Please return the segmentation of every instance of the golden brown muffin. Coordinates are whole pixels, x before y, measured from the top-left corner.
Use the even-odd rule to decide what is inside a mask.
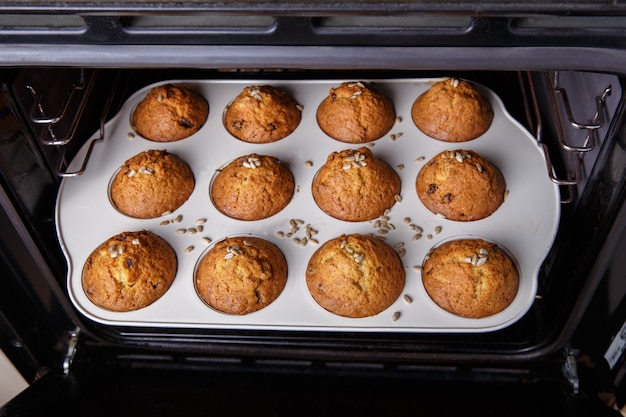
[[[240,140],[252,143],[268,143],[282,139],[292,133],[300,123],[301,117],[301,108],[290,95],[269,85],[262,86],[248,86],[233,100],[227,108],[224,115],[224,124],[227,131]]]
[[[196,289],[201,299],[211,307],[219,311],[230,314],[245,315],[261,309],[267,306],[277,299],[285,286],[287,279],[287,262],[281,250],[274,244],[264,239],[256,237],[231,237],[218,242],[207,252],[198,265],[195,276],[196,282]]]
[[[181,206],[189,197],[193,191],[195,184],[194,176],[189,166],[182,160],[164,150],[149,150],[140,153],[128,159],[115,175],[111,184],[110,191],[111,200],[119,212],[135,218],[155,218],[173,211]]]
[[[216,174],[211,187],[211,197],[214,204],[219,211],[232,218],[240,220],[260,220],[276,214],[288,205],[294,193],[295,183],[293,175],[287,166],[274,156],[251,154],[237,158]]]
[[[466,318],[480,318],[490,316],[500,312],[510,305],[517,293],[519,282],[518,272],[510,257],[495,244],[487,242],[481,239],[461,239],[444,243],[432,250],[423,265],[422,278],[423,284],[428,294],[437,305],[449,312]]]
[[[171,142],[180,140],[188,137],[195,133],[203,126],[207,119],[209,111],[209,106],[207,101],[201,94],[181,85],[166,84],[161,86],[154,87],[137,106],[132,115],[132,127],[143,137],[149,140],[160,142]]]
[[[83,272],[83,286],[86,296],[96,305],[105,309],[120,312],[136,310],[150,305],[162,296],[170,287],[175,278],[177,271],[177,257],[171,246],[160,237],[148,231],[142,231],[121,233],[108,239],[92,252],[86,261]]]
[[[320,128],[331,138],[348,143],[366,143],[380,138],[390,130],[395,122],[395,110],[392,102],[388,97],[376,90],[370,85],[360,82],[346,82],[335,88],[331,88],[328,96],[322,101],[317,110],[317,122]]]
[[[404,287],[405,271],[398,255],[389,245],[377,238],[358,234],[350,234],[337,237],[324,243],[311,257],[306,270],[306,281],[309,292],[318,304],[325,309],[340,316],[355,318],[373,316],[385,310],[398,298]]]
[[[333,217],[338,219],[352,222],[370,220],[380,216],[395,204],[400,193],[401,187],[401,180],[397,173],[386,163],[376,157],[368,148],[363,147],[356,150],[350,149],[332,153],[328,156],[327,161],[317,173],[312,185],[312,191],[315,202],[324,212]]]
[[[449,142],[462,142],[474,139],[485,133],[490,127],[494,114],[490,102],[484,97],[468,82],[451,78],[436,83],[428,90],[417,98],[412,107],[411,113],[414,124],[424,133],[437,140]]]
[[[477,153],[469,150],[444,151],[432,158],[419,172],[416,181],[416,188],[419,199],[431,212],[451,220],[460,221],[471,221],[478,220],[488,217],[500,207],[504,200],[506,188],[505,180],[499,169]]]

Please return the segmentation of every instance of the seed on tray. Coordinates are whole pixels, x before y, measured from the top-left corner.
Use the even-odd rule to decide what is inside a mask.
[[[304,165],[307,167],[311,167],[313,166],[313,162],[311,161],[307,161],[309,160],[305,161]]]
[[[414,241],[416,241],[422,238],[422,233],[418,233],[416,234],[412,237],[413,242]]]
[[[442,227],[440,226],[436,226],[434,230],[435,234],[437,234],[441,233],[442,229]]]
[[[403,220],[404,223],[409,224],[411,221],[412,220],[408,217],[405,217]]]
[[[198,225],[202,225],[206,223],[207,219],[205,218],[201,218],[197,219],[195,223]]]
[[[400,318],[401,314],[399,311],[395,311],[397,312],[394,312],[392,316],[392,320],[395,322],[396,321]]]
[[[421,157],[416,158],[415,162],[421,162],[425,160],[425,157],[423,156],[419,156]]]
[[[135,138],[135,134],[131,132],[130,131],[127,135],[128,139],[129,139],[131,140]]]
[[[207,237],[203,237],[201,240],[202,243],[206,245],[209,245],[211,243],[211,239]]]
[[[281,238],[285,237],[285,233],[281,231],[277,231],[276,234],[279,238]]]
[[[414,266],[413,265],[413,270],[417,272],[421,272],[422,270],[422,266],[418,265]]]
[[[404,294],[403,299],[406,304],[411,304],[413,301],[411,297],[407,294]]]
[[[183,217],[182,214],[179,214],[174,220],[174,222],[179,223],[181,222]]]
[[[193,251],[194,250],[194,246],[189,246],[185,248],[185,253],[189,253]]]
[[[169,220],[165,220],[161,222],[160,225],[163,226],[170,224],[172,222]]]
[[[176,232],[178,234],[185,234],[187,231],[187,229],[181,228],[179,229],[177,229]]]

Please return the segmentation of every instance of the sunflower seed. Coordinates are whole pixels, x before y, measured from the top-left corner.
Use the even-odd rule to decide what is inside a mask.
[[[205,245],[209,245],[211,243],[211,239],[207,237],[203,237],[201,240],[201,242]]]
[[[394,312],[392,316],[392,320],[395,322],[396,321],[400,318],[401,314],[399,311],[395,311],[397,312]]]
[[[205,218],[200,218],[195,221],[195,223],[198,225],[202,225],[206,223],[207,219]]]
[[[313,162],[311,161],[307,161],[309,160],[305,161],[304,165],[307,167],[311,167],[313,166]]]
[[[179,228],[181,229],[177,229],[176,232],[178,234],[185,234],[187,230],[183,228]]]
[[[164,226],[169,224],[172,222],[169,220],[165,220],[159,223],[161,224],[159,225]]]
[[[131,140],[135,138],[135,134],[131,132],[130,131],[127,135],[128,139],[129,139]]]
[[[413,242],[414,241],[416,241],[422,238],[423,235],[420,233],[418,233],[416,234],[412,237]]]
[[[454,88],[458,87],[459,83],[459,80],[457,79],[452,79],[451,83]]]
[[[137,172],[135,170],[131,169],[130,169],[127,174],[127,176],[132,178],[133,177],[135,176]]]
[[[404,294],[403,299],[406,304],[410,304],[414,301],[413,300],[408,294]]]
[[[488,258],[486,257],[482,257],[478,259],[476,263],[476,266],[480,266],[484,265],[487,261]]]
[[[194,246],[189,246],[185,248],[185,253],[189,253],[193,251],[194,250]]]
[[[131,241],[132,245],[139,245],[140,243],[139,239],[137,238],[136,238]]]
[[[437,234],[441,233],[442,229],[442,227],[440,226],[436,226],[434,230],[434,233]]]

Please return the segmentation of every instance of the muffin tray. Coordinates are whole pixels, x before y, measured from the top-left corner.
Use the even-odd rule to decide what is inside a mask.
[[[459,144],[441,142],[426,136],[413,125],[410,113],[413,101],[439,79],[379,79],[375,80],[303,80],[289,81],[245,80],[163,80],[192,87],[207,98],[210,108],[207,122],[198,133],[178,142],[159,143],[146,140],[133,132],[130,122],[132,111],[154,85],[143,88],[130,97],[116,116],[106,123],[104,140],[94,146],[84,173],[80,176],[64,178],[59,190],[56,209],[56,220],[58,236],[68,262],[68,293],[75,307],[88,318],[106,325],[236,329],[397,332],[486,332],[506,327],[521,318],[531,306],[536,295],[538,270],[553,242],[560,215],[559,188],[549,180],[544,157],[534,138],[508,114],[500,98],[487,88],[474,84],[494,106],[494,120],[489,130],[479,138]],[[401,254],[406,273],[405,290],[392,306],[376,316],[355,319],[336,316],[317,305],[306,289],[305,272],[309,258],[322,243],[343,233],[373,234],[381,237]],[[423,287],[419,268],[430,249],[442,241],[459,237],[478,237],[498,243],[513,255],[520,272],[520,284],[517,296],[509,307],[496,315],[480,319],[467,319],[447,313],[432,302]],[[178,271],[175,281],[163,297],[145,308],[129,312],[112,312],[96,306],[86,297],[82,285],[83,265],[90,253],[108,238],[122,231],[151,230],[166,240],[178,254]],[[278,299],[262,310],[243,316],[228,315],[211,309],[198,298],[194,285],[194,268],[211,244],[231,235],[256,235],[275,243],[283,252],[288,262],[288,282]],[[388,232],[384,233],[376,220],[352,223],[331,218],[316,206],[311,193],[312,179],[331,152],[368,145],[374,154],[395,168],[402,180],[401,200],[388,212]],[[423,206],[415,192],[415,180],[420,168],[441,150],[472,149],[500,168],[507,182],[506,200],[494,214],[479,221],[457,222],[438,217]],[[197,184],[190,198],[175,212],[155,219],[139,220],[118,213],[109,200],[108,186],[117,169],[131,156],[148,149],[164,149],[187,161],[194,173]],[[287,164],[296,178],[296,191],[290,204],[278,214],[260,221],[240,221],[226,217],[213,206],[209,194],[210,183],[217,169],[237,157],[252,153],[273,155]],[[367,81],[393,100],[397,116],[396,123],[388,134],[367,145],[346,144],[327,137],[317,126],[315,110],[330,90],[344,81]],[[222,118],[225,107],[245,86],[269,84],[290,93],[303,108],[301,124],[290,136],[271,144],[251,144],[235,139],[224,129]],[[86,157],[90,142],[100,137],[97,131],[77,154],[68,169],[77,169]],[[295,243],[306,236],[307,225],[318,233],[305,245]],[[207,219],[201,232],[182,234],[180,229],[196,229],[198,219]]]

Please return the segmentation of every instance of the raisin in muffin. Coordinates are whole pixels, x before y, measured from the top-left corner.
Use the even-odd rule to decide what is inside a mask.
[[[281,250],[274,244],[263,238],[251,237],[230,237],[217,242],[206,254],[198,264],[195,275],[197,293],[205,303],[216,310],[229,314],[240,315],[248,314],[264,308],[276,300],[286,285],[287,277],[287,262]]]
[[[159,142],[172,142],[186,138],[197,132],[204,124],[208,118],[209,108],[207,100],[199,93],[187,87],[180,85],[167,84],[152,88],[146,96],[137,106],[133,112],[131,122],[134,129],[143,137],[149,140]]]
[[[133,232],[124,232],[109,238],[91,253],[85,263],[83,273],[83,287],[86,295],[91,302],[98,306],[111,311],[124,312],[140,309],[151,304],[164,295],[174,281],[177,271],[177,257],[170,245],[160,237],[146,230]]]
[[[140,153],[128,159],[120,168],[113,178],[110,188],[110,197],[113,204],[118,211],[131,217],[144,219],[155,218],[173,211],[178,208],[189,198],[195,187],[194,175],[187,163],[164,150],[149,150]]]
[[[389,132],[395,122],[396,115],[392,101],[386,96],[369,85],[361,82],[346,82],[335,88],[331,88],[328,96],[322,101],[317,110],[317,122],[320,128],[329,136],[334,139],[342,142],[359,144],[374,141]]]
[[[357,234],[342,235],[326,242],[317,250],[309,260],[306,272],[306,282],[308,290],[317,303],[326,310],[343,317],[358,318],[376,315],[388,308],[399,296],[404,288],[405,272],[399,257],[390,246],[378,238]]]
[[[488,130],[492,122],[494,115],[490,102],[484,97],[469,82],[451,78],[436,83],[428,90],[417,98],[412,106],[411,113],[413,122],[423,133],[437,140],[448,142],[465,142],[479,137]]]
[[[248,86],[234,99],[226,109],[224,115],[224,125],[228,132],[236,138],[246,142],[255,143],[268,143],[280,140],[292,133],[300,123],[301,117],[301,108],[290,95],[283,91],[268,85],[261,86]]]
[[[460,221],[473,221],[485,218],[494,213],[504,201],[506,188],[506,181],[498,168],[474,151],[468,150],[453,150],[442,152],[434,157],[422,167],[418,174],[416,181],[416,188],[419,199],[431,212],[451,220]]]
[[[225,215],[238,220],[260,220],[271,216],[277,213],[287,206],[291,200],[295,189],[295,183],[293,175],[287,166],[277,158],[267,155],[249,154],[235,159],[218,172],[211,185],[211,198],[216,208]]]
[[[362,147],[356,150],[350,149],[331,153],[316,175],[312,185],[312,193],[315,201],[319,208],[329,215],[340,220],[356,222],[360,221],[371,220],[381,215],[396,203],[401,189],[401,180],[397,173],[385,162],[377,158],[368,148]]]
[[[444,243],[432,250],[424,263],[422,273],[422,280],[426,291],[433,301],[443,309],[453,314],[469,318],[480,318],[490,316],[500,312],[510,305],[518,292],[519,280],[518,272],[511,258],[500,248],[495,244],[479,239],[460,239]]]

